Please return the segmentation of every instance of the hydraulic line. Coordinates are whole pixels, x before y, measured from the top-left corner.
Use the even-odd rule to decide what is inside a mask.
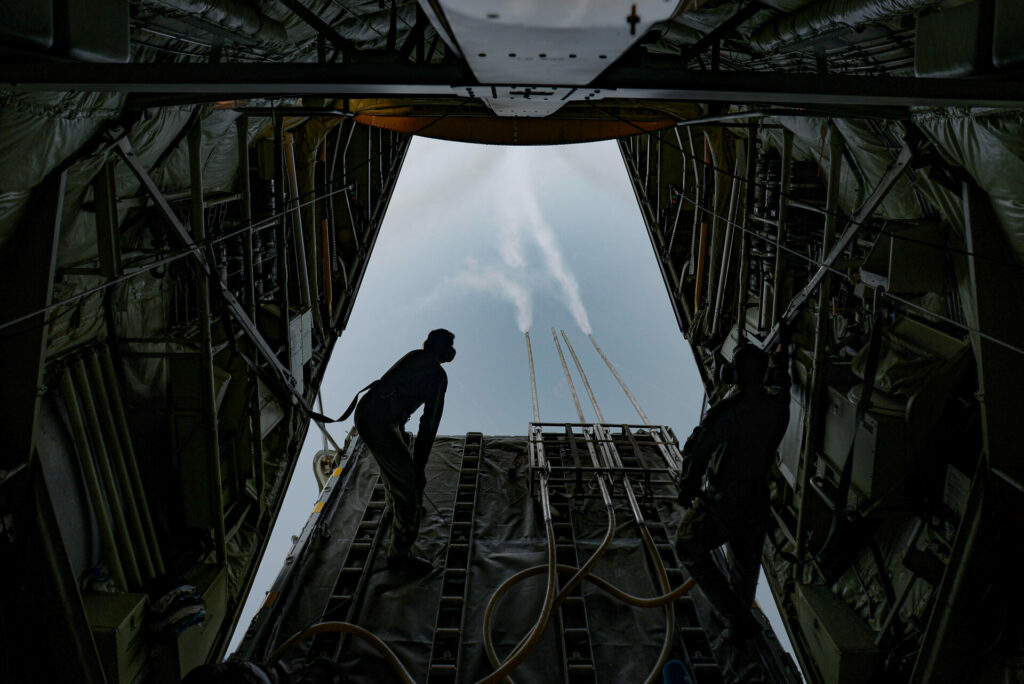
[[[529,364],[531,388],[533,412],[534,422],[539,422],[539,408],[536,387],[535,373],[531,342],[530,341],[529,331],[525,331],[525,336],[527,347]]]
[[[645,425],[652,426],[650,421],[633,394],[621,376],[596,341],[595,337],[591,333],[588,336],[596,350],[603,360],[630,400]],[[680,468],[680,464],[674,461],[660,436],[655,430],[651,430],[651,434],[663,458],[670,469],[677,473]]]
[[[601,544],[553,600],[553,604],[547,608],[547,617],[542,614],[543,622],[539,620],[531,630],[516,646],[504,662],[500,661],[493,646],[492,637],[493,608],[496,603],[493,593],[485,613],[483,626],[485,650],[492,665],[498,668],[487,680],[513,663],[517,665],[528,656],[538,641],[555,606],[560,605],[594,567],[610,546],[616,527],[614,509],[606,474],[600,474],[597,479],[608,516],[608,527]],[[551,522],[547,474],[542,476],[541,497],[549,535],[549,563],[546,567],[550,567],[549,584],[557,587],[556,558],[554,554],[553,529]],[[580,420],[586,422],[580,404],[554,329],[552,333]],[[599,467],[599,462],[592,445],[588,439],[587,444],[593,467]],[[531,382],[533,383],[533,361],[528,332],[526,337],[531,368]],[[539,413],[534,393],[534,408],[535,420],[539,420]]]
[[[628,476],[623,476],[623,483],[626,494],[635,519],[654,567],[662,590],[668,593],[670,588],[663,562],[651,537],[630,480]],[[610,435],[605,428],[603,415],[585,373],[572,345],[564,331],[561,332],[590,398],[599,421],[594,427],[600,440],[599,447],[604,452],[609,466],[623,467],[611,442]],[[653,682],[658,678],[662,666],[667,660],[671,649],[675,625],[674,605],[666,602],[666,633],[660,655],[656,665],[646,681]]]
[[[391,666],[403,684],[415,684],[414,680],[408,671],[387,644],[373,633],[357,625],[344,622],[323,622],[312,625],[292,636],[273,652],[267,662],[270,666],[274,664],[297,644],[320,633],[336,632],[355,636],[367,642],[379,652]]]
[[[613,506],[602,476],[599,480],[608,515],[608,526],[602,542],[588,560],[578,569],[574,568],[575,574],[555,597],[552,610],[557,609],[572,591],[588,576],[609,547],[615,535],[616,525]],[[520,580],[504,585],[494,592],[489,600],[484,614],[483,635],[485,650],[490,661],[496,668],[501,662],[493,646],[493,621],[495,608],[506,591]],[[527,634],[514,648],[509,657],[518,655],[524,647],[526,640],[533,634]],[[549,564],[534,566],[538,571],[532,574],[538,574],[541,570],[549,568]],[[559,568],[570,567],[559,565]]]
[[[672,608],[673,603],[688,593],[697,583],[692,577],[675,589],[659,596],[651,597],[639,597],[625,592],[601,577],[595,575],[584,566],[579,568],[567,565],[557,564],[556,571],[563,574],[574,573],[574,577],[569,584],[578,577],[595,585],[612,596],[630,605],[643,608],[665,606],[667,610]],[[492,595],[485,609],[484,644],[489,656],[493,653],[492,636],[490,626],[496,607],[507,591],[523,580],[550,570],[550,564],[532,566],[519,572],[502,583]],[[645,680],[645,684],[652,684],[659,680],[661,669],[671,647],[674,628],[674,619],[666,634],[658,661]],[[553,609],[557,609],[574,586],[567,585],[566,589],[556,598]],[[645,528],[641,528],[645,534],[645,545],[652,554],[656,556],[656,549]],[[662,565],[659,574],[659,581],[664,587],[668,586],[667,576]]]
[[[554,529],[547,486],[547,481],[545,476],[540,492],[547,536],[548,552],[548,575],[544,602],[541,613],[521,648],[516,651],[503,663],[496,670],[477,682],[477,684],[494,684],[506,680],[508,674],[512,672],[533,650],[540,638],[549,620],[553,609],[558,580],[556,571],[557,561]],[[485,633],[485,639],[489,636]]]
[[[688,594],[696,584],[696,580],[690,578],[678,587],[667,593],[651,597],[641,597],[628,593],[601,577],[589,572],[584,579],[593,584],[613,597],[633,606],[644,608],[659,607],[677,600]],[[548,565],[541,564],[522,570],[505,581],[493,595],[495,601],[500,600],[511,587],[524,580],[547,570]],[[558,563],[557,570],[559,574],[578,573],[582,568]]]

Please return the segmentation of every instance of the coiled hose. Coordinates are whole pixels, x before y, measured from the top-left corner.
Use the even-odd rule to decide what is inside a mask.
[[[386,660],[404,684],[416,684],[409,672],[386,643],[374,634],[364,628],[353,623],[340,622],[323,622],[312,625],[291,637],[273,652],[268,660],[268,664],[272,665],[295,646],[304,640],[321,633],[334,632],[353,635],[367,642],[377,650]]]

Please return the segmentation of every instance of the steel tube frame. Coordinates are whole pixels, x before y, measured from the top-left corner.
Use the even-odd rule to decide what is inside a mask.
[[[207,474],[213,481],[206,483],[211,495],[209,505],[213,518],[214,538],[217,564],[226,564],[226,540],[225,517],[221,470],[217,408],[215,390],[212,335],[211,326],[210,279],[218,277],[214,269],[198,269],[196,288],[200,345],[203,430],[207,433],[205,441],[207,466]],[[201,245],[207,238],[204,217],[201,143],[202,126],[201,119],[188,135],[188,144],[190,179],[192,194],[190,210],[191,218],[190,222],[194,240]]]
[[[211,273],[211,261],[180,221],[162,193],[136,157],[127,138],[121,138],[114,144],[114,149],[153,198],[162,215],[169,223],[177,236],[191,251],[201,270],[207,274]],[[243,306],[223,285],[217,277],[211,279],[221,289],[220,294],[226,301],[227,306],[243,330],[269,362],[276,379],[290,390],[294,391],[294,380],[289,370],[282,365],[276,354],[259,332],[255,324],[247,315]],[[279,258],[284,255],[279,244]]]
[[[79,461],[97,524],[104,558],[116,586],[121,591],[128,591],[128,584],[115,540],[113,525],[106,507],[89,440],[88,432],[82,415],[70,368],[66,366],[61,375],[61,385],[73,436],[79,457]]]
[[[70,365],[78,399],[91,440],[93,462],[98,474],[102,492],[95,506],[103,506],[105,501],[111,515],[114,537],[118,547],[118,553],[129,589],[137,589],[142,587],[142,578],[127,520],[119,496],[118,489],[105,440],[95,399],[92,393],[84,362],[81,357],[76,357]]]
[[[796,528],[796,561],[793,567],[795,580],[803,582],[804,557],[807,551],[806,527],[807,523],[807,512],[813,467],[817,454],[821,420],[819,416],[825,384],[825,356],[828,334],[827,325],[830,290],[830,280],[827,271],[818,283],[818,305],[808,406],[803,433],[803,447],[798,469],[799,489],[797,493],[800,503]],[[831,248],[837,220],[840,178],[842,159],[842,138],[834,130],[829,138],[830,150],[830,164],[826,202],[827,211],[822,242],[822,254],[828,253]],[[837,502],[837,505],[844,506],[846,502]]]
[[[740,244],[737,297],[737,334],[738,342],[744,342],[747,313],[747,302],[750,262],[751,240],[749,233],[755,198],[757,143],[758,134],[756,127],[747,138],[745,195],[743,206],[743,220],[741,226],[742,234]]]
[[[139,470],[118,381],[109,348],[104,346],[98,353],[100,360],[106,388],[110,396],[114,417],[125,459],[131,485],[134,492],[151,553],[155,572],[159,575],[164,573],[164,565],[155,529],[149,509],[146,495]]]
[[[787,232],[787,224],[789,208],[789,193],[791,184],[794,134],[789,128],[783,130],[783,138],[782,165],[780,183],[778,224],[776,233],[775,260],[773,271],[771,321],[772,326],[776,325],[780,319],[781,293],[781,284],[784,259],[783,255],[784,251],[783,247]]]
[[[0,304],[5,320],[24,319],[0,333],[0,347],[7,359],[18,359],[18,363],[9,363],[5,368],[5,392],[0,402],[5,417],[0,423],[0,436],[4,441],[4,448],[0,454],[0,469],[10,470],[32,460],[35,446],[35,428],[41,398],[49,335],[45,312],[51,305],[59,245],[67,172],[62,169],[44,180],[34,197],[24,220],[20,222],[18,234],[24,236],[24,241],[18,244],[17,257],[5,270],[0,291]],[[31,313],[39,310],[45,311],[37,315]]]
[[[144,529],[139,507],[127,468],[124,453],[115,423],[109,394],[105,386],[98,354],[94,351],[86,361],[90,389],[94,396],[97,410],[103,429],[104,443],[108,449],[120,492],[124,501],[124,512],[129,523],[133,546],[138,553],[138,562],[143,579],[147,581],[153,579],[156,575],[149,546],[149,541]]]
[[[875,212],[899,178],[912,162],[913,152],[905,142],[897,157],[885,172],[872,192],[850,220],[843,232],[832,246],[826,249],[822,264],[801,291],[794,296],[770,333],[763,342],[763,348],[768,348],[778,340],[780,326],[793,320],[805,302],[815,290],[870,217]],[[826,225],[830,221],[834,222],[838,208],[837,204],[830,209],[826,208]]]

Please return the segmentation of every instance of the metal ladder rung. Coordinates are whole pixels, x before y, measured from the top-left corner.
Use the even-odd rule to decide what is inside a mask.
[[[442,637],[453,638],[458,638],[461,634],[462,629],[456,628],[450,628],[440,627],[435,630],[436,634]]]

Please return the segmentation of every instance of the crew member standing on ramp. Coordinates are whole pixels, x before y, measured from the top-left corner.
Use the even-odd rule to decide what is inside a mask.
[[[738,392],[712,407],[684,445],[679,501],[688,507],[676,536],[676,547],[682,561],[705,594],[728,624],[721,634],[726,641],[738,643],[756,634],[762,629],[751,613],[769,510],[769,473],[789,421],[790,385],[787,354],[781,353],[769,364],[769,354],[750,344],[740,344],[734,353],[732,363],[723,368],[721,381],[738,385]],[[712,561],[711,551],[728,541],[730,577],[725,578]]]
[[[432,568],[431,562],[411,552],[419,531],[425,475],[425,467],[441,419],[448,377],[441,365],[455,358],[454,334],[444,328],[430,331],[422,350],[414,350],[405,355],[374,383],[355,409],[355,426],[360,437],[377,461],[385,489],[386,507],[392,514],[387,566],[389,570],[414,574],[427,574]],[[404,428],[409,418],[422,405],[424,409],[411,454]]]

